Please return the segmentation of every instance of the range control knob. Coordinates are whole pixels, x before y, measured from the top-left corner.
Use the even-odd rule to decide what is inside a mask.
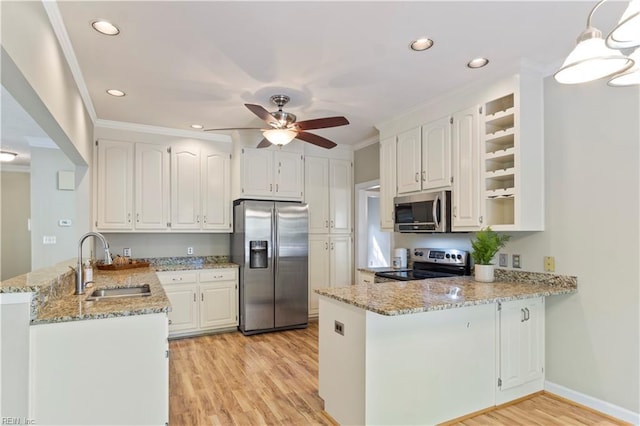
[[[415,254],[417,256],[421,256],[419,257],[423,256],[423,252],[421,251],[416,251]]]

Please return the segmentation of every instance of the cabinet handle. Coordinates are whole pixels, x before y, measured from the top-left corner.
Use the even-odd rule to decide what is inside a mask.
[[[415,182],[419,182],[419,174],[417,171],[415,174]]]
[[[200,215],[197,215],[196,218],[197,223],[200,223]]]
[[[168,324],[171,325],[172,324],[172,320],[170,319],[169,318]]]
[[[331,250],[334,250],[334,244],[332,241],[331,246]]]
[[[279,192],[279,184],[276,184],[276,192]]]
[[[525,309],[523,308],[521,308],[521,322],[525,322],[526,320],[526,316]]]
[[[453,217],[456,218],[457,218],[457,206],[454,206],[453,209]]]
[[[136,215],[136,222],[139,223],[140,221],[140,216],[138,212]]]
[[[177,277],[179,278],[172,278],[172,281],[182,281],[183,278],[181,277]]]
[[[328,242],[325,242],[325,250],[328,250],[329,246],[328,248]]]
[[[528,308],[524,308],[525,312],[525,321],[528,321],[530,318],[530,312]]]
[[[479,223],[482,224],[483,222],[483,216],[479,216]]]
[[[426,180],[426,171],[422,171],[422,181],[425,182]]]
[[[207,219],[206,216],[207,215],[203,216],[203,223],[207,223]]]
[[[204,295],[205,294],[201,293],[201,300],[203,303],[204,299]]]
[[[195,303],[197,301],[195,292],[193,295],[194,301]]]
[[[334,220],[331,220],[330,223],[331,228],[333,229],[334,227]]]
[[[325,220],[325,226],[328,230],[329,226],[329,221],[327,220]]]
[[[270,192],[274,191],[273,190],[273,184],[270,184]]]
[[[127,215],[127,219],[128,223],[131,223],[131,213],[128,213]]]

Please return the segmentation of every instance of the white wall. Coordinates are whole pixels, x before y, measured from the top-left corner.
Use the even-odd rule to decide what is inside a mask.
[[[110,246],[111,253],[115,256],[116,254],[123,255],[123,248],[130,248],[132,258],[168,257],[187,256],[187,247],[194,247],[194,256],[221,256],[230,254],[230,234],[194,233],[169,233],[161,234],[103,233]],[[97,242],[98,250],[102,246]]]
[[[13,172],[3,170],[0,174],[0,216],[1,220],[0,233],[0,281],[29,272],[31,268],[31,238],[28,223],[31,214],[30,209],[30,175],[28,171]]]

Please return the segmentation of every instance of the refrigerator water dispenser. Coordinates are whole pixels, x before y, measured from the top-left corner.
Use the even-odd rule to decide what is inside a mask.
[[[250,268],[254,269],[257,268],[268,268],[267,255],[267,241],[250,241]]]

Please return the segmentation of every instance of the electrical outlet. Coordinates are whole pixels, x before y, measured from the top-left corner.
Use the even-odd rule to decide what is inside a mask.
[[[521,258],[519,254],[513,254],[512,257],[512,267],[515,268],[521,268]]]
[[[339,334],[342,335],[344,335],[344,324],[336,320],[334,322],[334,331]]]
[[[508,267],[508,254],[506,253],[499,253],[499,266],[502,267]]]
[[[544,259],[544,271],[547,272],[555,272],[555,257],[551,256],[545,256]]]
[[[128,257],[132,256],[131,255],[131,249],[129,248],[123,248],[123,256]]]
[[[187,247],[187,253],[188,255],[192,255],[194,254],[194,250],[193,247]]]
[[[56,244],[56,236],[43,236],[43,244],[46,245]]]

